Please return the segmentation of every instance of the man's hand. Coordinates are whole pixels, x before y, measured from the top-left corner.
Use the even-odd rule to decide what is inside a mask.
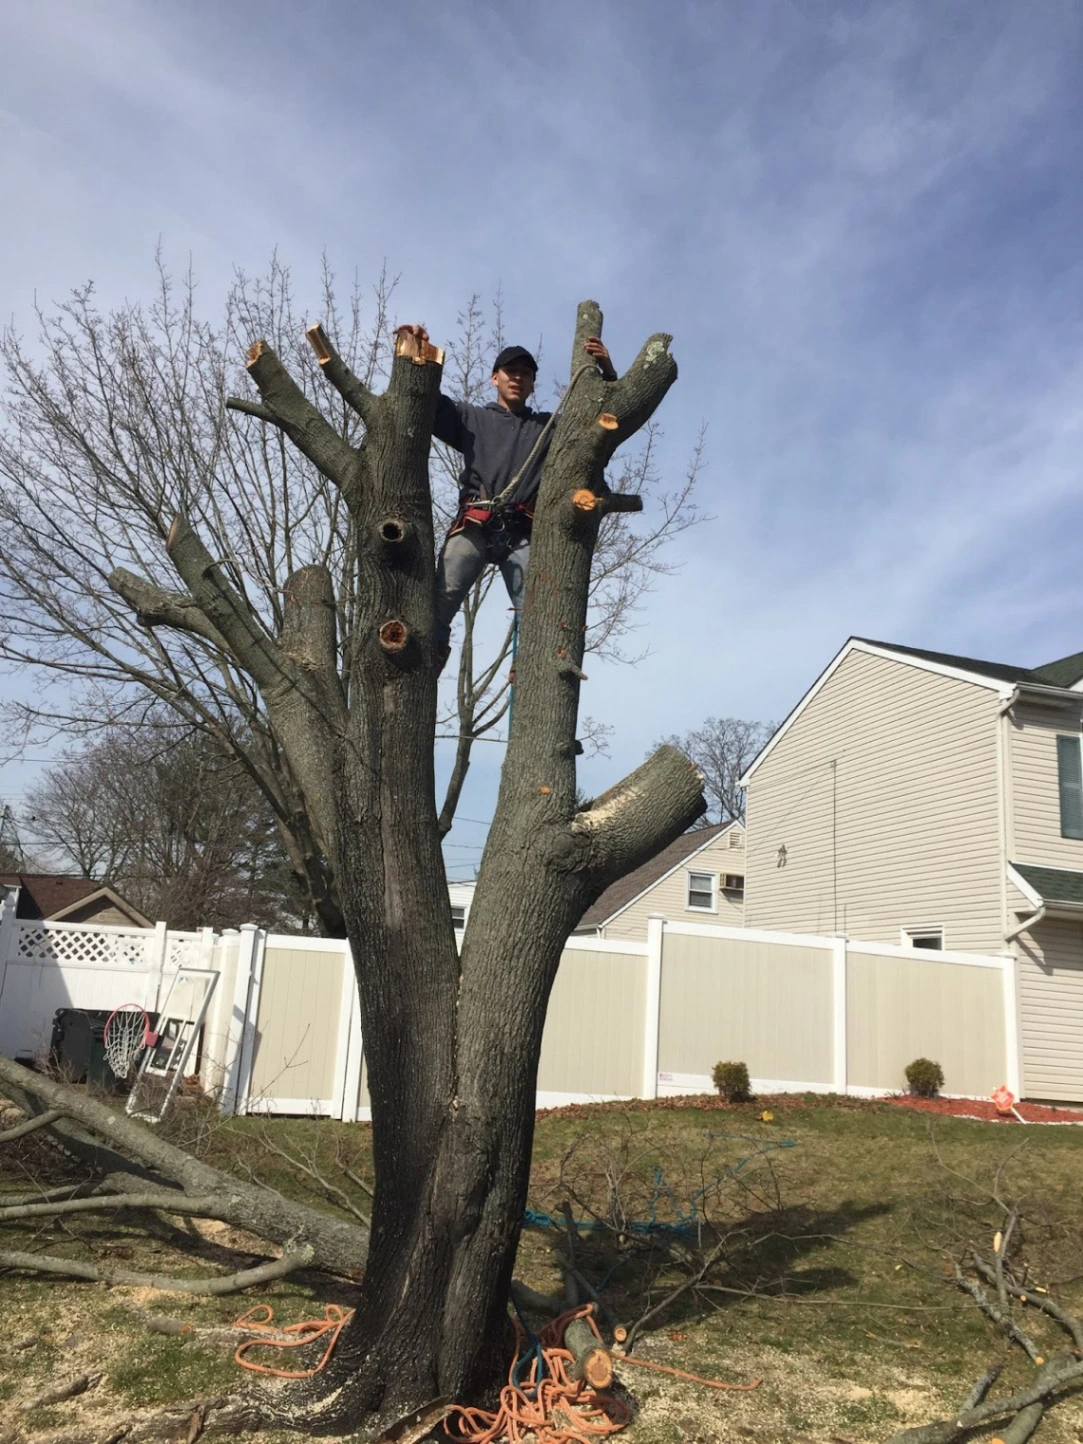
[[[617,380],[617,373],[612,363],[609,351],[601,340],[596,337],[590,337],[584,344],[584,350],[595,360],[604,379],[608,381]]]

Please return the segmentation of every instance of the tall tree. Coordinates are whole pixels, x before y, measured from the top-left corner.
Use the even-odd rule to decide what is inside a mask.
[[[375,1184],[370,1246],[354,1312],[327,1367],[266,1413],[335,1433],[398,1414],[440,1394],[470,1400],[506,1367],[508,1293],[526,1196],[533,1128],[535,1081],[547,1000],[566,936],[602,890],[678,836],[704,808],[699,775],[691,761],[665,745],[622,782],[587,805],[576,800],[576,737],[592,560],[602,518],[621,504],[605,483],[604,468],[618,446],[647,423],[677,375],[667,336],[651,336],[624,375],[608,383],[594,370],[581,376],[555,433],[539,492],[517,667],[516,701],[499,796],[460,957],[456,947],[442,865],[432,746],[437,717],[433,534],[428,458],[441,366],[406,354],[395,356],[383,395],[361,382],[319,327],[311,334],[325,381],[365,426],[354,442],[314,404],[272,347],[260,339],[250,348],[248,371],[259,397],[229,402],[266,429],[266,445],[291,444],[330,482],[349,514],[353,548],[353,621],[348,646],[338,649],[336,592],[328,564],[309,561],[286,577],[278,619],[265,619],[246,597],[244,569],[208,549],[192,519],[180,512],[162,526],[161,575],[112,572],[108,584],[143,618],[154,618],[164,654],[210,637],[242,684],[259,693],[268,724],[335,872],[357,972],[372,1107]],[[585,338],[601,334],[601,311],[588,301],[577,311],[572,365],[579,369]]]
[[[265,277],[237,279],[219,327],[200,319],[192,277],[177,286],[161,266],[155,302],[101,313],[88,286],[52,313],[41,312],[36,345],[8,330],[0,345],[8,376],[8,425],[0,436],[0,658],[60,684],[43,702],[8,702],[21,725],[97,737],[104,726],[140,726],[149,697],[232,753],[262,790],[322,931],[341,935],[345,924],[327,840],[278,738],[261,692],[213,628],[187,629],[182,643],[161,641],[175,603],[136,594],[145,559],[160,553],[173,512],[184,514],[263,628],[276,635],[285,621],[287,579],[307,563],[329,572],[336,644],[349,654],[358,611],[354,520],[337,487],[320,467],[264,425],[257,405],[246,420],[228,416],[225,399],[238,385],[239,339],[259,335],[278,351],[309,400],[324,392],[318,364],[306,345],[287,270],[274,262]],[[656,496],[646,528],[620,513],[609,519],[595,560],[590,641],[612,649],[632,622],[635,603],[654,572],[665,569],[663,544],[697,517],[690,496],[699,454],[682,482],[668,492],[655,474],[652,435],[613,484]],[[466,608],[459,670],[440,731],[457,739],[454,766],[441,810],[442,828],[451,828],[475,739],[504,721],[508,694],[504,653],[486,654],[476,645],[473,624],[485,590],[481,587]],[[388,312],[395,283],[382,276],[369,297],[356,288],[340,304],[331,275],[325,273],[321,309],[346,364],[367,388],[386,379],[390,360]],[[501,310],[487,324],[476,301],[469,303],[450,359],[449,389],[469,397],[486,394]],[[456,460],[434,453],[433,496],[442,521],[454,504]],[[340,399],[327,416],[344,446],[359,444],[366,426],[353,407]]]
[[[764,723],[735,718],[708,717],[701,727],[679,736],[675,735],[662,740],[692,757],[703,775],[703,785],[709,808],[705,821],[720,822],[745,819],[745,794],[738,781],[777,729],[778,723]]]

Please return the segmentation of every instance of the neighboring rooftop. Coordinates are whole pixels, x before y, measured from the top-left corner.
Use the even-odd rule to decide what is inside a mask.
[[[1083,873],[1069,870],[1014,863],[1013,867],[1047,904],[1077,904],[1083,907]]]
[[[52,917],[56,913],[70,907],[99,890],[103,884],[93,878],[29,873],[0,873],[0,887],[19,887],[16,915],[19,919],[33,920]]]
[[[577,926],[577,930],[600,927],[708,842],[739,823],[729,822],[694,829],[682,835],[652,859],[610,886],[584,914]]]
[[[50,920],[75,922],[106,921],[149,928],[154,926],[138,909],[109,885],[90,878],[60,875],[23,873],[0,873],[0,889],[17,888],[16,917],[24,921]]]
[[[856,636],[853,640],[891,652],[912,656],[943,665],[985,676],[995,680],[1037,686],[1070,688],[1083,678],[1083,653],[1079,653],[1033,668],[1027,668],[905,646]]]

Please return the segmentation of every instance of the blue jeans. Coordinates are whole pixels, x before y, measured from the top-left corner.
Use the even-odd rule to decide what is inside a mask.
[[[529,536],[489,535],[486,528],[468,523],[463,529],[449,536],[445,543],[437,565],[434,645],[438,654],[449,647],[452,622],[470,588],[477,580],[487,564],[498,564],[515,614],[521,613],[530,542]]]

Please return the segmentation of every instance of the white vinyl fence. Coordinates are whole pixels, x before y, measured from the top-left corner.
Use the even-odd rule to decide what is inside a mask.
[[[538,1105],[711,1091],[711,1068],[720,1060],[745,1061],[757,1092],[818,1091],[874,1096],[904,1088],[904,1065],[919,1055],[940,1061],[948,1094],[984,1097],[1001,1083],[1021,1094],[1014,959],[650,919],[644,943],[572,937],[565,950],[550,1001],[537,1082]],[[171,973],[183,965],[215,968],[220,974],[203,1035],[199,1075],[226,1111],[318,1115],[356,1121],[370,1116],[352,960],[345,941],[268,935],[251,925],[216,936],[209,928],[197,933],[16,921],[9,906],[0,921],[0,1053],[8,1056],[44,1054],[57,1007],[108,1009],[132,1001],[154,1012]]]

